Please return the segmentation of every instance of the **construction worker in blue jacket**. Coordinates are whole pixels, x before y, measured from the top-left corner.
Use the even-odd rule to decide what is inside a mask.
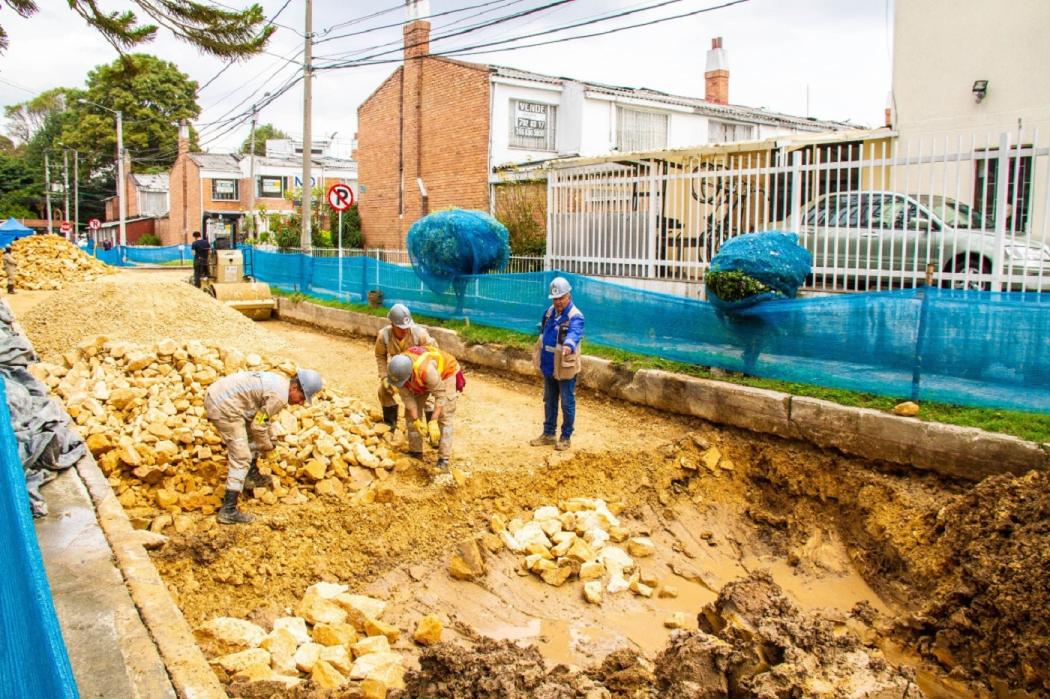
[[[553,445],[560,451],[569,449],[574,428],[575,412],[575,391],[577,376],[581,367],[580,354],[585,322],[583,313],[573,304],[571,295],[572,287],[565,278],[557,277],[550,283],[549,294],[552,304],[545,312],[540,325],[540,336],[534,349],[533,362],[544,376],[544,394],[545,416],[542,435],[530,441],[531,446]],[[555,439],[559,401],[561,405],[562,421],[560,437]]]

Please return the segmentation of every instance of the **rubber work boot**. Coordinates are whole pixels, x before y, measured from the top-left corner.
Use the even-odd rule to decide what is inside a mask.
[[[557,444],[554,435],[543,434],[528,443],[532,446],[549,446]]]
[[[436,468],[441,471],[447,471],[449,466],[449,460],[446,458],[439,458],[436,463]]]
[[[392,406],[382,406],[383,416],[383,422],[389,426],[392,430],[396,428],[399,414],[399,409],[397,405]]]
[[[251,489],[269,487],[273,484],[271,476],[261,474],[258,469],[257,464],[257,456],[252,461],[244,482],[245,488]]]
[[[217,514],[217,521],[222,524],[243,524],[252,522],[254,518],[252,515],[239,511],[237,507],[237,502],[241,493],[237,491],[226,490],[225,492],[222,506]]]
[[[571,445],[569,438],[562,438],[557,441],[555,446],[555,450],[560,451],[564,451],[569,449]]]

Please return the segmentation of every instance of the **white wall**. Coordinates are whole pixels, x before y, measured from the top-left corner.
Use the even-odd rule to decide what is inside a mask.
[[[1042,134],[1050,131],[1050,4],[1047,0],[1011,0],[1007,3],[996,3],[985,0],[904,0],[895,4],[893,75],[894,125],[903,138],[923,133],[1017,132],[1019,118],[1026,131],[1037,126]],[[977,79],[989,80],[987,96],[978,105],[971,90]]]
[[[510,147],[511,117],[511,101],[519,99],[545,104],[559,106],[556,128],[556,135],[561,131],[563,121],[561,104],[562,90],[560,85],[543,86],[539,83],[520,84],[515,81],[494,81],[492,85],[492,98],[490,128],[490,167],[505,164],[545,160],[557,155],[557,151],[538,151]]]

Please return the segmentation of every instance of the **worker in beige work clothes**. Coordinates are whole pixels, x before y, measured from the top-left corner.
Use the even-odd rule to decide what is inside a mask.
[[[376,337],[375,352],[379,381],[378,396],[382,406],[383,420],[392,430],[397,427],[399,409],[396,399],[396,389],[390,384],[387,374],[388,363],[390,358],[405,351],[411,347],[436,346],[435,342],[425,327],[414,323],[409,310],[404,304],[397,303],[392,306],[387,316],[390,324],[380,329]],[[428,420],[433,408],[433,400],[425,407]]]
[[[406,351],[391,358],[388,364],[388,378],[391,384],[399,388],[401,397],[406,409],[406,420],[409,424],[408,433],[409,453],[421,458],[424,437],[429,438],[432,447],[438,447],[438,458],[436,465],[439,470],[447,469],[452,450],[453,422],[458,394],[463,391],[465,379],[456,359],[450,354],[435,347],[411,347]],[[426,402],[431,396],[434,400],[433,414],[427,420],[424,413]]]
[[[17,270],[17,264],[13,256],[12,248],[9,246],[4,249],[3,258],[3,265],[7,281],[7,290],[10,295],[15,293],[14,287]]]
[[[216,517],[221,524],[237,524],[251,522],[254,517],[238,510],[237,501],[244,487],[253,488],[269,486],[272,479],[259,473],[257,466],[258,454],[274,450],[270,435],[270,419],[290,404],[309,403],[323,385],[321,375],[309,369],[301,369],[289,379],[273,372],[253,371],[238,372],[218,380],[209,387],[204,403],[207,416],[215,427],[227,448],[228,454],[228,472],[223,504]]]

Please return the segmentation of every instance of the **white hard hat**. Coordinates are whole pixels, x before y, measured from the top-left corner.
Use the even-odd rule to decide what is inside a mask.
[[[572,287],[566,279],[562,277],[555,277],[550,284],[550,290],[549,297],[551,300],[560,298],[568,294],[572,291]]]
[[[312,402],[312,397],[318,393],[323,387],[323,381],[321,375],[316,371],[308,369],[299,369],[296,374],[301,389],[308,404]]]
[[[398,354],[391,358],[388,363],[388,378],[391,384],[400,387],[407,383],[412,374],[412,361],[410,357],[404,354]]]
[[[404,329],[410,328],[413,322],[409,309],[404,304],[396,303],[391,308],[387,316],[393,326]]]

